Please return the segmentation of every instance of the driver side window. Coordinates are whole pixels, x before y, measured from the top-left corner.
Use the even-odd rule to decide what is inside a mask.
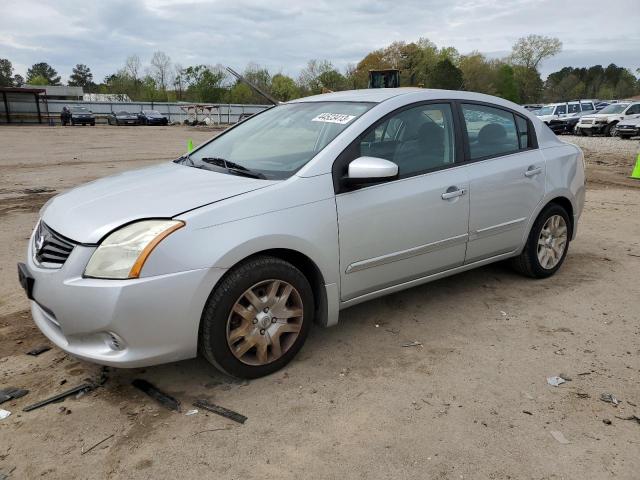
[[[360,155],[384,158],[397,164],[399,169],[399,177],[405,177],[454,164],[454,140],[452,112],[449,104],[428,104],[404,110],[385,119],[373,127],[362,136],[360,143]]]

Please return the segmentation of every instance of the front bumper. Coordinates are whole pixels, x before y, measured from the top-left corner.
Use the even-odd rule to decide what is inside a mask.
[[[191,358],[197,355],[198,330],[202,311],[212,289],[224,273],[225,269],[209,268],[128,280],[110,280],[83,278],[82,273],[95,247],[77,245],[63,266],[57,269],[42,268],[33,261],[33,238],[29,243],[26,268],[33,280],[31,306],[33,319],[43,334],[61,349],[84,360],[116,367],[140,367]]]
[[[607,123],[600,123],[584,124],[578,123],[576,127],[577,129],[586,131],[590,131],[593,133],[602,133],[607,126]]]
[[[636,127],[630,127],[618,126],[617,129],[618,135],[629,136],[636,136],[640,135],[640,128]]]

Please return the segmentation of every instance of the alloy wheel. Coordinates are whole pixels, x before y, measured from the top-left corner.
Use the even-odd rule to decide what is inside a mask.
[[[243,293],[233,306],[227,320],[227,342],[231,351],[236,358],[247,365],[266,365],[278,359],[292,347],[301,331],[304,310],[301,294],[290,284],[284,280],[271,279],[257,283]]]
[[[543,268],[548,270],[552,269],[558,265],[562,258],[567,244],[567,235],[568,231],[565,219],[560,215],[552,215],[545,223],[540,233],[537,245],[537,257],[540,264]]]

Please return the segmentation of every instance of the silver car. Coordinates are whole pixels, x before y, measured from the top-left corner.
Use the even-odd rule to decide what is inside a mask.
[[[510,259],[521,272],[533,278],[546,278],[558,270],[576,233],[585,195],[583,154],[579,148],[561,141],[533,114],[509,101],[477,93],[421,89],[374,89],[334,93],[296,100],[269,109],[237,125],[175,161],[98,180],[55,197],[46,204],[29,243],[26,263],[19,265],[19,278],[29,297],[34,321],[51,341],[74,356],[109,366],[136,367],[196,357],[198,352],[221,370],[239,377],[260,377],[285,366],[301,348],[312,324],[335,326],[343,309],[371,299],[500,260]]]

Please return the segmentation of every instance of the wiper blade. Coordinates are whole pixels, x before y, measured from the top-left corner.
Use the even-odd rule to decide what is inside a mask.
[[[246,167],[219,157],[205,157],[200,160],[205,163],[222,167],[229,171],[238,175],[246,176],[252,178],[263,179],[267,179],[263,174],[254,171]]]

